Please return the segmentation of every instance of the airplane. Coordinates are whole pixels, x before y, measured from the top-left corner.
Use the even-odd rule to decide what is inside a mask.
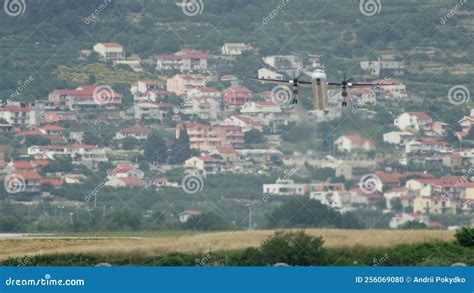
[[[297,97],[300,86],[305,87],[312,87],[314,105],[315,109],[324,111],[328,103],[328,93],[327,95],[328,86],[337,86],[341,87],[343,100],[342,103],[342,108],[347,106],[348,89],[354,87],[374,87],[375,83],[352,83],[353,78],[347,79],[345,74],[342,82],[327,82],[327,78],[325,72],[321,69],[316,69],[314,72],[310,73],[311,81],[305,81],[299,79],[301,75],[297,76],[293,75],[293,79],[289,80],[267,79],[246,77],[247,79],[259,81],[263,83],[269,83],[290,85],[292,87],[293,97],[292,104],[297,104]]]

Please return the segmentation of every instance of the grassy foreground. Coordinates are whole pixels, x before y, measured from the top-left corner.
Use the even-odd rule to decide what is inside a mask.
[[[170,253],[201,254],[227,252],[243,250],[250,247],[257,247],[276,231],[270,230],[255,231],[213,232],[204,233],[188,232],[129,232],[90,234],[69,234],[65,235],[0,239],[0,262],[12,258],[20,258],[50,255],[84,255],[103,258],[133,258],[162,256]],[[329,229],[307,229],[305,233],[315,236],[321,236],[325,239],[324,247],[331,249],[350,249],[354,248],[377,249],[384,249],[388,251],[395,246],[403,244],[414,244],[440,242],[454,242],[453,232],[433,230],[351,230]]]

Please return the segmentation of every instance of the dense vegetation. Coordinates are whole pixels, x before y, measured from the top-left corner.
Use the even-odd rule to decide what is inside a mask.
[[[404,244],[383,248],[350,247],[334,248],[327,248],[323,247],[324,239],[308,235],[302,231],[286,232],[275,232],[275,234],[262,243],[260,247],[225,253],[221,252],[213,252],[198,254],[191,254],[173,253],[165,255],[159,255],[152,257],[106,257],[68,254],[56,255],[31,256],[3,261],[0,265],[11,266],[24,265],[28,266],[47,265],[54,266],[77,265],[97,265],[103,263],[119,266],[129,265],[166,266],[218,266],[222,265],[237,266],[266,266],[280,263],[297,266],[438,266],[448,266],[457,263],[462,263],[470,266],[474,265],[474,249],[470,247],[464,247],[454,243],[438,243]]]

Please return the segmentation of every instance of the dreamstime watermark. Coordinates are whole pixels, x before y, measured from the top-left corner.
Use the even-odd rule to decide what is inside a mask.
[[[372,16],[376,15],[380,13],[382,8],[382,5],[380,0],[360,0],[359,7],[360,12],[365,16]]]
[[[451,104],[456,105],[461,105],[467,103],[470,99],[470,93],[468,88],[462,85],[456,85],[452,87],[451,87],[448,92],[448,99]]]
[[[197,172],[189,171],[185,172],[187,173],[182,179],[181,183],[181,187],[183,191],[189,194],[194,194],[203,190],[204,186],[204,181],[205,175],[206,174],[202,175]]]
[[[116,167],[98,184],[97,184],[95,188],[86,195],[84,197],[84,201],[87,203],[94,199],[96,199],[97,195],[105,186],[105,184],[117,174],[121,171],[120,167]]]
[[[207,253],[206,255],[200,258],[196,258],[195,261],[197,267],[202,266],[207,266],[211,259],[212,259],[212,255],[211,257],[210,253]]]
[[[31,255],[27,255],[27,256],[20,258],[17,259],[17,267],[23,267],[28,265],[33,260],[33,256]]]
[[[271,97],[272,101],[281,107],[289,105],[291,100],[292,100],[292,92],[291,90],[288,86],[278,85],[274,87],[273,87],[271,91]]]
[[[449,19],[453,17],[457,14],[459,13],[459,12],[463,7],[467,0],[459,0],[457,4],[451,9],[450,9],[448,13],[440,18],[440,23],[443,25],[447,23]]]
[[[12,194],[16,194],[22,192],[24,192],[26,187],[26,182],[25,178],[21,175],[17,174],[10,174],[5,177],[4,182],[4,188],[6,192]]]
[[[388,261],[390,257],[389,257],[388,253],[385,253],[382,257],[378,258],[374,258],[373,261],[373,265],[371,266],[384,266],[384,264]]]
[[[18,82],[17,80],[17,86],[15,90],[9,97],[6,102],[7,104],[12,102],[16,100],[31,84],[34,80],[35,79],[31,76],[28,77],[28,78],[23,81],[19,80]]]
[[[369,194],[375,193],[381,189],[382,183],[379,177],[375,174],[367,174],[363,176],[362,176],[359,181],[359,187],[364,193]]]
[[[278,15],[280,11],[284,9],[287,4],[291,0],[281,0],[279,4],[266,16],[263,18],[262,23],[264,25],[268,24],[272,19]]]
[[[4,3],[4,10],[6,14],[13,17],[17,16],[22,15],[25,13],[26,9],[26,5],[25,0],[5,0]]]
[[[204,9],[204,5],[202,0],[183,0],[181,4],[181,8],[183,13],[187,16],[195,16],[202,13]]]
[[[94,102],[99,105],[106,105],[112,103],[115,97],[115,93],[111,86],[107,85],[100,85],[95,88],[92,95]]]
[[[84,23],[88,25],[89,24],[97,20],[97,17],[107,8],[110,3],[112,3],[112,0],[104,0],[104,1],[102,4],[98,5],[96,9],[89,15],[84,18]]]

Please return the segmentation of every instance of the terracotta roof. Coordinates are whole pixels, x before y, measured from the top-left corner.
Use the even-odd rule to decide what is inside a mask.
[[[234,92],[238,93],[251,94],[252,92],[248,89],[244,87],[230,87],[225,90],[225,92]]]
[[[135,133],[148,134],[150,132],[149,129],[141,127],[141,126],[136,125],[131,127],[130,127],[120,130],[121,133]]]
[[[110,174],[111,173],[115,174],[126,173],[130,171],[135,169],[132,165],[128,164],[121,164],[114,168],[115,169],[110,170]]]
[[[228,146],[221,146],[216,148],[219,153],[224,154],[235,154],[236,152],[234,148],[230,146],[226,147]]]
[[[18,171],[20,172],[15,172],[14,174],[23,178],[26,180],[40,180],[43,178],[37,173],[39,172],[33,171]]]
[[[41,184],[49,184],[55,187],[58,187],[62,185],[62,183],[61,179],[57,178],[45,178],[41,180]]]
[[[7,107],[0,108],[0,111],[4,111],[19,112],[33,111],[33,108],[31,107],[12,106],[5,106]]]
[[[431,120],[431,117],[425,112],[407,112],[410,116],[414,116],[421,120]]]
[[[138,178],[132,177],[126,177],[122,178],[117,178],[122,181],[127,185],[125,186],[138,187],[142,187],[146,186],[146,183],[142,180]]]

